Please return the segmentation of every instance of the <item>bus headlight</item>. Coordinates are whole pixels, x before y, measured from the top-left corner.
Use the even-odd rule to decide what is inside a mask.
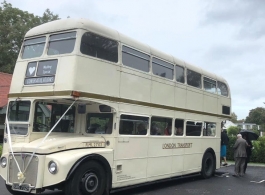
[[[58,171],[58,169],[57,165],[54,161],[50,161],[48,165],[48,169],[51,174],[56,174]]]
[[[2,168],[5,168],[7,164],[7,159],[4,157],[2,157],[1,160],[1,164]]]

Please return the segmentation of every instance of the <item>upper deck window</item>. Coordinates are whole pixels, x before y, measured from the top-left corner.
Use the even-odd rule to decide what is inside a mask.
[[[57,55],[62,54],[71,53],[74,49],[76,38],[76,32],[68,32],[70,33],[65,33],[52,35],[50,36],[48,52],[47,54],[50,55]]]
[[[212,93],[216,93],[216,81],[212,79],[205,77],[203,79],[204,83],[204,87],[205,91],[211,92]]]
[[[113,62],[118,62],[118,45],[117,41],[114,41],[98,35],[88,32],[86,32],[82,37],[80,50],[83,54],[91,56],[105,60]]]
[[[42,55],[44,48],[46,40],[46,37],[38,37],[40,38],[29,39],[25,40],[23,45],[22,58],[23,59],[38,57],[40,57]]]
[[[225,83],[223,83],[219,81],[217,83],[217,91],[219,95],[228,96],[228,89]]]
[[[186,82],[185,81],[184,70],[184,68],[179,66],[175,66],[176,70],[176,81],[182,83]]]
[[[152,61],[152,66],[153,74],[166,78],[173,80],[174,70],[174,65],[161,60],[156,58],[153,58]]]
[[[127,66],[140,70],[145,72],[149,72],[149,68],[150,56],[146,54],[130,48],[126,46],[123,45],[122,48],[122,63]]]
[[[198,88],[201,88],[201,74],[200,74],[196,72],[191,70],[187,70],[187,84]]]

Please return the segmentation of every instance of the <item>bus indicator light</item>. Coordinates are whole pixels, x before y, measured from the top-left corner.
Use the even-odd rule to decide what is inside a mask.
[[[72,91],[71,95],[74,97],[80,97],[80,93],[77,91]]]

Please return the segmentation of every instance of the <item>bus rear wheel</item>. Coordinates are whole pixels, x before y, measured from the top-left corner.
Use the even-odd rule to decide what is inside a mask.
[[[90,161],[83,163],[75,172],[72,178],[68,180],[65,184],[65,188],[64,191],[65,195],[101,195],[103,194],[106,187],[106,175],[103,167],[98,163],[94,161]]]
[[[201,173],[202,177],[206,179],[211,177],[214,173],[215,169],[215,161],[213,156],[212,153],[208,152],[204,154],[202,161],[202,168]]]

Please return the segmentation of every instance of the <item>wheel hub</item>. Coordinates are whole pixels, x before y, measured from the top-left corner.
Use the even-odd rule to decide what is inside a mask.
[[[93,193],[98,187],[98,177],[93,173],[88,173],[85,177],[82,183],[83,183],[83,187],[84,186],[86,191],[90,193]]]

